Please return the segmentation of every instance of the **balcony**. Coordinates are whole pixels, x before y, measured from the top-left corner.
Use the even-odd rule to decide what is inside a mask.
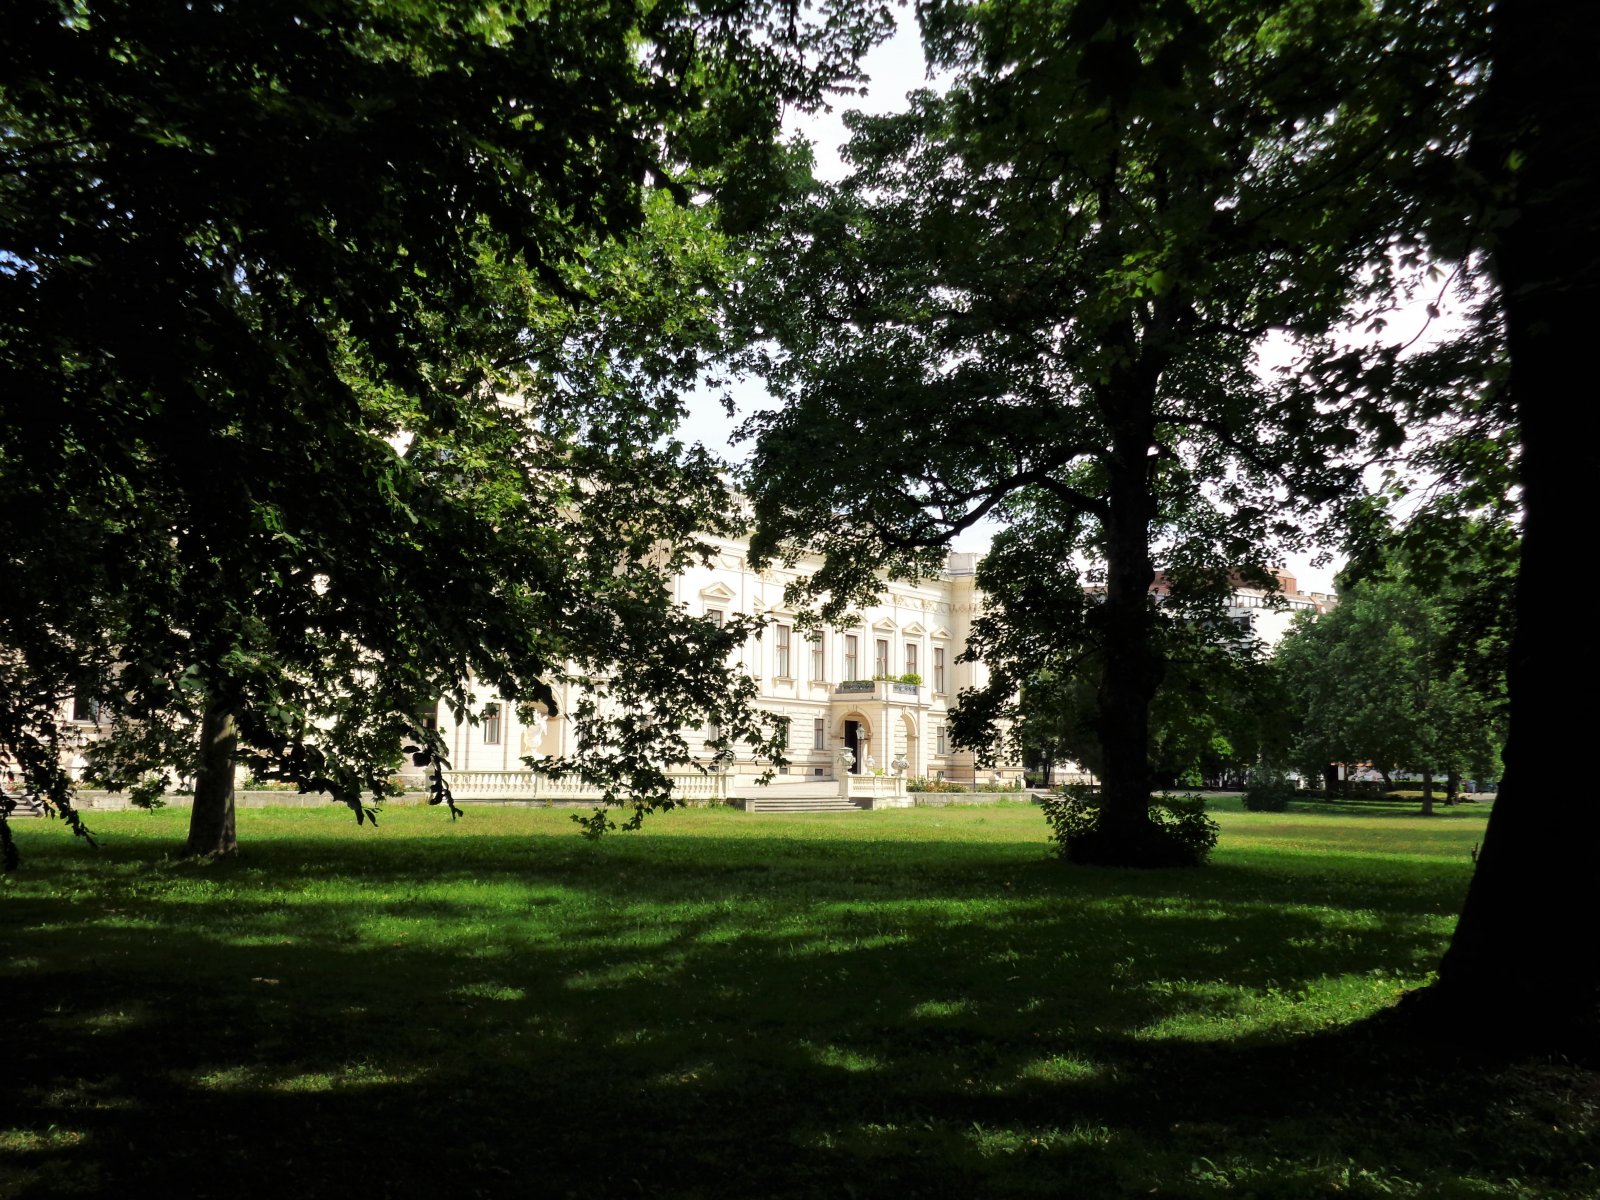
[[[919,685],[890,680],[847,680],[834,685],[834,698],[848,698],[855,700],[895,701],[901,703],[920,703],[922,689]]]

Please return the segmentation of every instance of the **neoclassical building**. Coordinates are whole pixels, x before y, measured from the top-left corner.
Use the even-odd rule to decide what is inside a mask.
[[[978,554],[951,553],[941,574],[916,583],[888,582],[878,602],[851,624],[825,627],[815,636],[802,631],[784,599],[785,588],[805,566],[752,570],[742,541],[716,540],[713,558],[673,579],[674,599],[692,613],[720,622],[742,613],[763,619],[764,634],[745,643],[740,666],[758,683],[758,707],[789,728],[788,764],[774,782],[837,781],[846,748],[855,774],[942,779],[966,783],[1019,780],[1021,767],[978,768],[972,751],[956,748],[948,733],[948,715],[961,689],[985,682],[983,664],[957,661],[981,602],[973,580]],[[457,721],[443,705],[438,714],[456,780],[468,794],[495,790],[494,773],[522,771],[525,759],[569,754],[573,730],[561,714],[522,725],[513,705],[481,695],[480,722]],[[727,783],[736,791],[771,767],[746,756],[737,762]],[[712,730],[696,730],[689,740],[709,738]],[[557,696],[565,712],[570,697]]]

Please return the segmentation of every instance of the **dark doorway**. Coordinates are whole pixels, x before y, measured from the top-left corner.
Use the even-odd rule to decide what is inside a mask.
[[[854,755],[853,765],[850,773],[859,774],[863,770],[860,732],[861,727],[859,722],[846,720],[844,727],[844,744]]]

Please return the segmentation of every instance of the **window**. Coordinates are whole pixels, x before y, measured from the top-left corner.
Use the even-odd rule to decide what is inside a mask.
[[[776,626],[775,676],[784,679],[791,678],[790,662],[791,646],[791,626],[781,624]]]
[[[905,656],[904,660],[905,672],[909,674],[919,674],[918,657],[918,644],[908,641],[905,645]]]
[[[102,718],[102,706],[97,700],[74,697],[72,704],[72,711],[71,718],[72,722],[99,724]]]
[[[813,749],[818,751],[826,749],[826,737],[825,718],[816,718],[813,722]]]
[[[875,646],[875,675],[880,676],[887,676],[889,672],[889,643],[887,639],[876,639]]]
[[[778,746],[782,749],[788,749],[790,745],[790,734],[791,722],[790,718],[785,717],[775,719],[775,734]]]
[[[946,727],[942,725],[936,726],[936,752],[940,755],[944,755],[948,753],[948,741]]]
[[[823,642],[820,634],[813,634],[808,637],[810,648],[810,680],[815,681],[823,681],[825,677],[825,666]]]
[[[483,742],[487,745],[495,745],[500,744],[502,735],[501,720],[501,705],[497,702],[491,702],[484,707],[482,720]]]
[[[946,692],[945,679],[945,648],[936,646],[933,650],[933,686],[935,692],[942,693]]]
[[[844,680],[851,681],[858,679],[858,637],[854,635],[845,635],[844,662]]]
[[[719,608],[712,608],[708,607],[705,611],[706,619],[710,621],[719,628],[723,626],[724,622],[724,611]]]

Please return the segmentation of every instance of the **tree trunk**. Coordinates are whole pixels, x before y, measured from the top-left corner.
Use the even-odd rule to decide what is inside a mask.
[[[236,708],[231,700],[213,698],[208,704],[201,721],[198,769],[195,776],[194,799],[185,855],[193,857],[234,855],[238,849],[235,824],[234,774],[237,744]]]
[[[1459,799],[1461,778],[1458,770],[1451,769],[1447,775],[1445,804],[1451,807],[1457,805]]]
[[[1103,750],[1102,805],[1098,830],[1102,837],[1094,860],[1104,865],[1147,866],[1154,841],[1149,813],[1150,783],[1149,761],[1150,709],[1164,666],[1155,643],[1151,588],[1155,573],[1148,540],[1156,506],[1149,482],[1150,431],[1135,430],[1117,437],[1115,464],[1110,472],[1109,511],[1106,521],[1107,589],[1102,609],[1104,660],[1098,692],[1099,739]]]
[[[1432,770],[1425,770],[1423,774],[1423,791],[1421,815],[1430,816],[1435,815],[1434,804],[1434,786]]]
[[[1338,764],[1324,764],[1323,773],[1325,790],[1329,799],[1341,794]]]
[[[1394,785],[1390,773],[1387,768],[1381,766],[1376,769],[1378,769],[1386,791],[1394,791]]]
[[[1600,232],[1596,225],[1592,173],[1600,151],[1591,103],[1597,28],[1581,6],[1540,6],[1514,0],[1496,8],[1489,90],[1480,135],[1487,165],[1505,169],[1502,180],[1512,191],[1501,211],[1516,217],[1500,231],[1493,255],[1506,313],[1511,389],[1522,446],[1523,534],[1508,675],[1509,719],[1504,774],[1458,924],[1435,983],[1411,1003],[1433,1026],[1566,1048],[1592,1040],[1600,982],[1600,960],[1581,934],[1594,907],[1593,874],[1600,847],[1600,822],[1592,796],[1557,784],[1557,771],[1585,741],[1577,721],[1588,712],[1549,673],[1565,664],[1581,678],[1595,659],[1592,624],[1552,619],[1552,605],[1571,590],[1572,519],[1591,507],[1592,442],[1573,428],[1582,394],[1592,392],[1592,316],[1600,307]]]

